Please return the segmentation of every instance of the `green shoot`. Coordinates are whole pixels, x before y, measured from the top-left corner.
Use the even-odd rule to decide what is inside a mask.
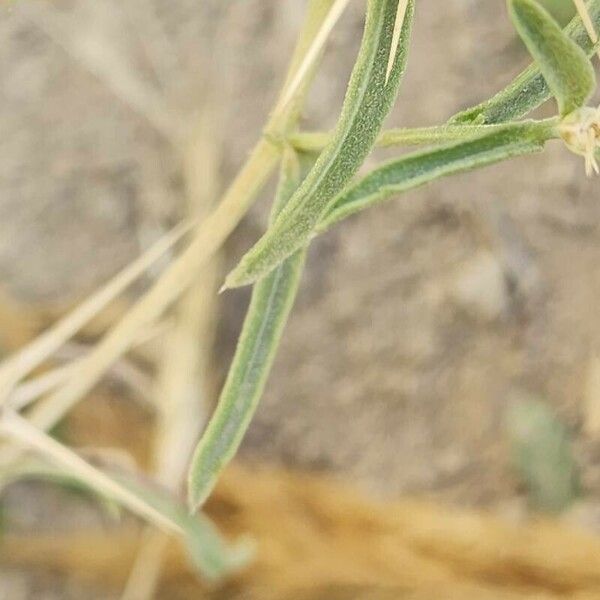
[[[203,515],[192,515],[163,489],[133,477],[100,470],[45,433],[75,405],[148,328],[156,325],[171,306],[207,282],[199,275],[246,213],[280,161],[280,179],[268,229],[228,276],[224,288],[254,284],[252,297],[230,369],[216,409],[195,450],[189,474],[189,504],[194,511],[207,499],[223,469],[238,450],[260,400],[298,289],[307,249],[312,239],[349,216],[422,185],[432,183],[444,177],[542,151],[549,140],[561,138],[570,150],[586,158],[586,173],[600,172],[600,110],[585,106],[597,86],[590,58],[599,48],[600,0],[574,0],[578,14],[563,31],[537,0],[507,0],[513,23],[535,61],[506,88],[484,103],[461,112],[441,126],[381,130],[396,98],[406,65],[416,0],[368,0],[363,38],[336,127],[331,133],[297,131],[301,110],[322,49],[349,0],[309,0],[306,20],[281,92],[258,142],[216,209],[194,229],[183,223],[71,314],[0,366],[0,404],[8,399],[11,408],[0,415],[0,433],[13,442],[2,446],[0,463],[7,467],[4,476],[17,476],[20,470],[15,460],[26,448],[41,456],[40,476],[67,476],[128,509],[162,531],[181,537],[199,571],[211,579],[228,573],[246,559],[247,548],[230,548]],[[556,510],[568,505],[576,493],[576,471],[569,452],[567,435],[536,405],[512,413],[521,468],[540,504]],[[189,231],[190,241],[159,278],[87,356],[63,368],[18,385],[93,316]],[[359,175],[363,163],[375,146],[424,146]],[[168,453],[160,449],[160,480],[180,481],[182,453]],[[558,115],[546,120],[520,120],[553,95],[558,102]],[[199,416],[187,433],[172,429],[175,448],[193,442]],[[544,472],[548,456],[561,465],[560,480],[549,480]],[[11,411],[22,408],[35,399],[36,403],[25,417]],[[518,438],[524,424],[535,447]],[[315,152],[307,164],[301,166],[302,152]],[[35,474],[30,465],[20,475]]]

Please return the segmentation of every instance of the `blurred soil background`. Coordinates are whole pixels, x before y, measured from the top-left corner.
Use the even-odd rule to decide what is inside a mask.
[[[301,289],[262,403],[241,451],[243,461],[333,475],[384,501],[409,496],[521,518],[526,509],[526,493],[514,469],[505,423],[506,408],[519,396],[542,398],[574,436],[573,452],[580,467],[582,498],[569,515],[592,531],[600,529],[600,206],[597,180],[586,180],[580,160],[555,143],[543,153],[441,181],[345,222],[312,245]],[[62,0],[50,3],[10,2],[0,9],[0,277],[2,296],[0,343],[7,354],[126,264],[181,218],[186,211],[178,149],[167,139],[174,130],[195,128],[200,114],[210,114],[210,134],[222,187],[230,181],[258,137],[280,85],[305,8],[300,0],[126,0]],[[407,74],[389,126],[434,125],[501,89],[530,61],[510,26],[503,0],[419,1]],[[326,129],[334,123],[361,36],[364,2],[352,2],[332,36],[302,122],[306,129]],[[103,445],[97,438],[130,440],[144,414],[114,386],[104,386],[72,416],[69,432],[80,445]],[[23,484],[9,491],[4,511],[25,529],[68,528],[71,514],[78,526],[101,518],[80,499],[66,501],[62,492]],[[215,393],[226,373],[248,300],[247,289],[219,295],[217,338],[210,353]],[[11,566],[2,576],[0,598],[110,598],[108,592],[70,587],[60,578],[33,576]],[[267,189],[225,246],[223,274],[264,230],[271,194]],[[79,506],[65,515],[65,502]],[[554,108],[546,105],[539,114],[550,115]],[[144,438],[137,445],[142,461]]]

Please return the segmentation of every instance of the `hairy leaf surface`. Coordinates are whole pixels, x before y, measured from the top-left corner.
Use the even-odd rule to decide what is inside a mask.
[[[554,120],[538,122],[524,122],[511,124],[470,140],[408,154],[377,168],[339,195],[333,205],[319,225],[317,229],[323,231],[341,219],[405,191],[425,184],[441,177],[491,164],[511,157],[541,151],[545,141],[556,136]]]
[[[300,249],[287,258],[267,276],[255,284],[249,306],[232,363],[215,411],[194,453],[189,473],[189,505],[196,509],[209,495],[220,473],[236,452],[251,420],[261,396],[286,322],[296,294],[305,258],[305,249]],[[300,168],[295,152],[289,148],[284,154],[279,185],[273,209],[273,217],[279,214],[300,183]]]
[[[551,97],[551,92],[537,65],[533,64],[526,69],[504,89],[485,102],[460,112],[451,119],[450,123],[467,123],[487,124],[500,123],[520,118],[526,115]],[[582,48],[587,56],[591,57],[596,50],[580,18],[576,16],[565,29],[565,33]],[[596,30],[600,30],[600,0],[590,0],[587,4],[588,11]]]
[[[415,1],[409,0],[392,70],[386,80],[387,68],[399,0],[369,0],[364,34],[360,51],[350,79],[340,118],[331,140],[298,190],[267,232],[243,258],[227,279],[225,287],[236,287],[254,282],[269,272],[284,259],[308,242],[315,227],[335,196],[353,177],[374,144],[395,98],[405,66]]]
[[[564,116],[585,105],[595,88],[595,75],[590,61],[583,50],[565,34],[548,12],[533,0],[509,0],[508,4],[512,20],[520,36],[538,65],[549,88],[557,100],[560,114]]]

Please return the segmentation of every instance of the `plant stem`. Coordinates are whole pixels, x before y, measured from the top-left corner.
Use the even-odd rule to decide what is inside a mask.
[[[558,137],[556,117],[541,121],[525,121],[506,124],[497,130],[469,139],[405,154],[376,168],[340,193],[336,199],[332,207],[319,224],[315,231],[323,232],[339,220],[382,201],[443,177],[492,164],[513,157],[541,151],[548,140]]]
[[[350,0],[335,0],[321,26],[293,77],[286,85],[274,112],[279,109],[283,109],[292,98],[300,85],[306,73],[310,70],[317,60],[330,34],[349,3]]]
[[[395,128],[381,132],[376,143],[378,147],[405,146],[436,144],[454,141],[466,140],[495,130],[503,126],[503,124],[493,124],[489,125],[446,125],[412,128]],[[309,152],[319,152],[329,141],[332,134],[328,132],[297,132],[290,135],[288,140],[298,151]]]

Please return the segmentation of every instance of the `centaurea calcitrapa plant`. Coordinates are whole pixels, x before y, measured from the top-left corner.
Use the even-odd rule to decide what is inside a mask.
[[[595,32],[600,24],[600,0],[588,1],[583,18],[594,27],[586,27],[579,16],[563,30],[536,0],[507,0],[512,23],[535,61],[504,90],[483,104],[460,113],[441,126],[416,129],[381,130],[398,92],[408,57],[411,29],[418,0],[369,0],[363,37],[337,125],[331,134],[297,132],[279,141],[284,146],[278,191],[268,229],[227,277],[224,289],[253,284],[253,294],[232,363],[215,411],[195,451],[189,474],[189,501],[192,508],[200,507],[211,491],[222,469],[237,451],[260,398],[297,289],[307,247],[313,238],[352,214],[447,175],[478,168],[514,157],[542,151],[547,141],[562,138],[568,149],[584,157],[586,173],[598,172],[600,148],[600,110],[585,106],[597,86],[591,59],[598,46]],[[355,180],[355,176],[367,155],[376,145],[423,144],[428,148],[400,156]],[[552,96],[556,99],[558,115],[544,120],[521,119]]]
[[[303,103],[328,34],[350,0],[307,0],[307,12],[282,90],[261,137],[214,210],[199,223],[183,222],[77,307],[14,355],[0,362],[0,484],[25,475],[74,480],[121,505],[184,543],[197,570],[207,578],[218,578],[239,567],[248,557],[248,545],[228,543],[204,514],[190,514],[177,496],[145,478],[99,469],[47,433],[91,390],[111,365],[132,348],[182,294],[198,282],[198,275],[243,217],[278,164],[281,170],[268,230],[228,276],[224,288],[253,284],[252,296],[234,357],[216,408],[194,452],[189,472],[189,505],[195,512],[209,495],[222,469],[237,451],[259,401],[298,288],[307,249],[312,239],[348,216],[442,177],[541,151],[549,140],[562,139],[569,150],[584,157],[587,173],[599,172],[600,112],[586,105],[597,84],[590,59],[598,49],[597,32],[600,28],[600,0],[572,0],[580,13],[563,30],[535,0],[508,0],[508,12],[535,62],[491,99],[463,111],[440,126],[382,131],[383,124],[395,101],[407,63],[411,29],[420,0],[368,0],[363,38],[337,124],[332,132],[303,132],[296,129]],[[18,385],[160,257],[189,235],[187,244],[151,286],[88,354],[70,365],[52,385],[35,379],[23,384],[38,384],[35,399],[17,402]],[[358,170],[375,146],[424,146],[358,177]],[[535,120],[524,118],[553,95],[559,110],[554,118]],[[35,452],[40,460],[23,455],[24,447]]]

